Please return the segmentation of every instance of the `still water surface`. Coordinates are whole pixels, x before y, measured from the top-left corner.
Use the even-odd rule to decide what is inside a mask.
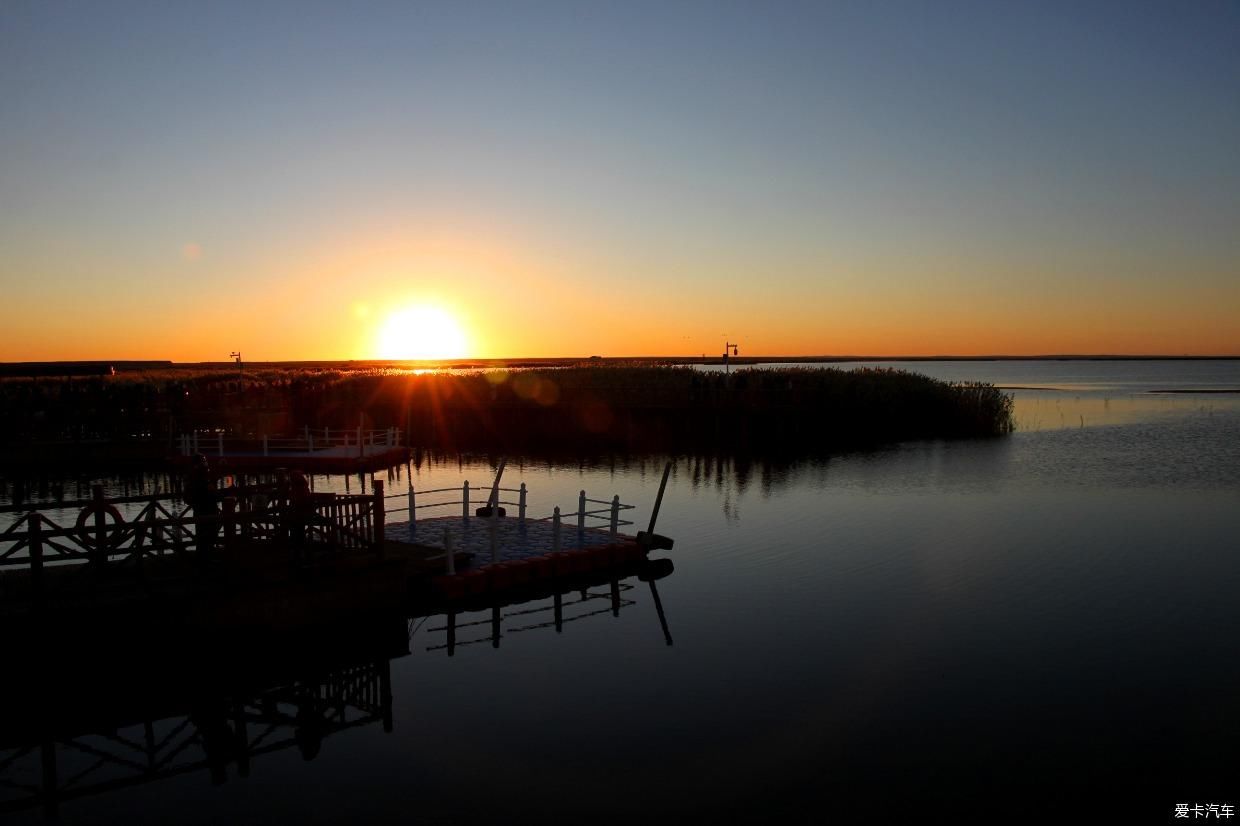
[[[903,814],[1013,820],[1031,812],[1065,821],[1123,811],[1145,822],[1168,822],[1176,802],[1240,803],[1240,396],[1224,393],[1155,394],[1147,391],[1240,388],[1240,362],[988,362],[909,366],[947,379],[992,381],[1015,389],[1020,431],[998,440],[902,444],[822,462],[777,466],[678,458],[658,528],[675,539],[675,573],[657,584],[672,643],[667,644],[648,584],[630,579],[619,616],[582,604],[561,634],[523,613],[546,604],[509,607],[499,648],[489,643],[489,624],[464,629],[454,656],[443,651],[442,616],[411,625],[408,655],[391,661],[393,731],[366,725],[330,736],[312,761],[291,750],[256,759],[248,776],[213,785],[202,772],[62,804],[64,822],[517,822],[664,821],[821,822],[838,813],[886,823]],[[572,511],[579,488],[602,500],[617,492],[645,520],[658,483],[659,460],[614,465],[510,465],[508,481],[525,480],[536,514],[559,504]],[[464,460],[414,469],[420,488],[489,481],[489,463]],[[344,487],[338,476],[315,486]]]

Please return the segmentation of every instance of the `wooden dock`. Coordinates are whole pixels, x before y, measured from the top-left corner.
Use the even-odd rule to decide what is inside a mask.
[[[350,473],[380,470],[404,463],[410,459],[410,449],[402,443],[403,431],[396,427],[381,429],[342,429],[305,427],[301,433],[289,436],[226,434],[223,430],[205,431],[197,430],[181,434],[177,441],[177,449],[168,459],[173,466],[186,466],[194,454],[209,456],[217,467],[228,471],[249,472],[271,471],[281,468],[295,468],[307,473]]]
[[[479,509],[467,482],[460,488],[387,494],[380,479],[369,494],[293,493],[286,485],[218,490],[219,510],[197,514],[170,495],[106,499],[97,485],[90,500],[15,510],[19,515],[0,535],[0,628],[30,630],[106,616],[119,623],[159,621],[216,630],[324,625],[360,614],[415,612],[418,599],[431,604],[499,595],[544,584],[573,582],[589,572],[632,569],[654,547],[671,547],[619,532],[628,522],[619,516],[634,506],[579,495],[577,512],[534,518],[527,513],[527,488],[500,488],[503,464]],[[418,518],[420,511],[459,507],[459,515]],[[73,523],[48,517],[51,508],[78,513]],[[127,520],[117,506],[138,510]],[[506,516],[505,504],[516,507],[515,516]]]

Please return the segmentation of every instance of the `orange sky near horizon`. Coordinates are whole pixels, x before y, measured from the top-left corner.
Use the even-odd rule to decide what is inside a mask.
[[[306,248],[246,261],[225,256],[204,245],[191,257],[172,247],[166,261],[125,268],[123,262],[93,261],[97,273],[115,267],[116,276],[87,279],[76,293],[58,297],[51,312],[45,297],[32,290],[10,290],[3,312],[8,333],[0,343],[1,361],[169,359],[178,362],[223,361],[235,349],[251,361],[381,359],[380,332],[391,314],[413,307],[435,307],[457,321],[467,341],[463,358],[718,355],[726,339],[740,344],[742,355],[1008,355],[1077,354],[1240,355],[1240,286],[1116,290],[1086,277],[989,279],[967,269],[923,263],[912,278],[868,262],[853,266],[793,267],[765,278],[731,275],[717,282],[710,274],[725,261],[659,263],[592,257],[587,250],[522,247],[509,239],[487,243],[478,235],[448,233],[405,240],[400,235],[339,240],[333,248]],[[771,279],[795,286],[783,292],[770,290]],[[629,267],[646,275],[628,278]]]

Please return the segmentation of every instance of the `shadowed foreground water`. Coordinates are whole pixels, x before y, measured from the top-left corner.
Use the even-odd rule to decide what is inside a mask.
[[[1240,722],[1240,412],[1234,399],[1201,397],[1171,409],[1154,402],[1115,423],[1046,429],[989,441],[907,444],[872,453],[776,469],[680,458],[660,518],[660,531],[676,538],[675,573],[657,584],[673,644],[668,646],[647,583],[627,579],[624,609],[612,617],[606,598],[588,621],[506,632],[496,649],[488,639],[445,653],[442,616],[412,626],[408,655],[390,661],[393,731],[365,726],[331,736],[312,761],[293,750],[256,760],[248,776],[214,785],[200,772],[62,805],[64,822],[603,822],[702,819],[815,823],[842,814],[883,823],[899,814],[1008,821],[1032,814],[1067,821],[1125,813],[1144,822],[1169,822],[1176,802],[1240,804],[1236,743]],[[658,460],[615,467],[509,466],[529,484],[535,513],[573,504],[578,489],[635,503],[645,519],[658,481]],[[414,482],[424,489],[460,481],[457,464],[419,468]],[[489,464],[465,461],[460,469],[475,485],[489,480]],[[461,632],[486,639],[489,615],[479,615]],[[38,811],[11,815],[14,823],[38,819]],[[530,623],[513,612],[505,629]],[[87,672],[83,687],[107,676]]]

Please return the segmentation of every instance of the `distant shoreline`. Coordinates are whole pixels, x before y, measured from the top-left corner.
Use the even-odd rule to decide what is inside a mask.
[[[259,369],[299,368],[351,370],[395,367],[410,368],[469,369],[541,367],[593,364],[601,366],[668,365],[724,365],[722,356],[636,356],[608,357],[589,357],[474,358],[431,360],[301,360],[244,362],[244,368]],[[1013,355],[976,355],[891,356],[839,355],[797,356],[775,355],[730,357],[727,363],[734,366],[751,366],[759,364],[843,364],[869,362],[888,363],[948,362],[1073,361],[1121,362],[1134,361],[1240,361],[1240,355],[1124,355],[1102,354],[1044,354],[1031,356]],[[110,374],[114,368],[116,372],[191,369],[206,370],[238,368],[232,361],[178,362],[167,360],[130,360],[91,360],[0,362],[0,377],[23,377]]]

